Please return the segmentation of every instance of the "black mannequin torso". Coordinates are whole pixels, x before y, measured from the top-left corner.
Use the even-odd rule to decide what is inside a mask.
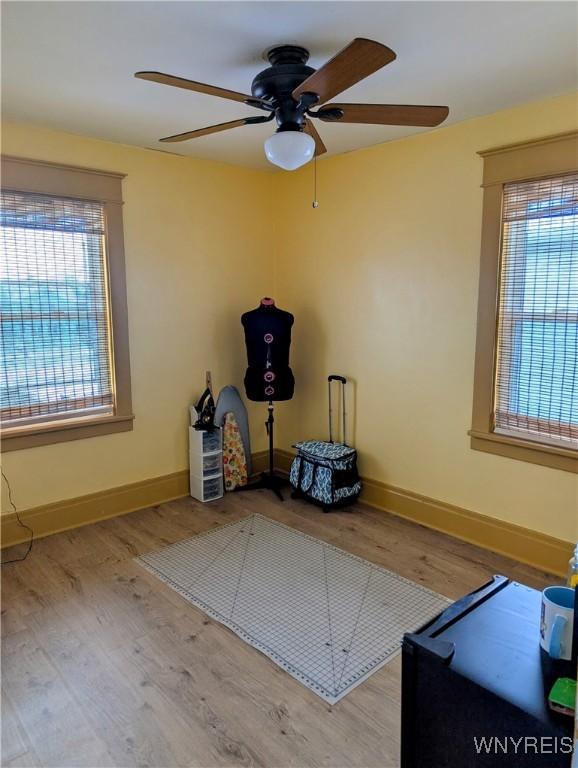
[[[259,307],[243,314],[241,320],[244,328],[248,362],[248,367],[245,378],[245,389],[250,400],[261,401],[289,400],[292,396],[294,389],[294,379],[289,364],[289,352],[291,340],[291,330],[294,320],[293,315],[277,308],[272,299],[263,299]]]

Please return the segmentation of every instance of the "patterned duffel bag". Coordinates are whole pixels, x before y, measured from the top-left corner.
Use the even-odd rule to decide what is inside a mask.
[[[356,450],[342,443],[323,441],[309,440],[294,444],[298,452],[292,463],[289,480],[294,488],[293,498],[305,498],[322,506],[325,512],[354,502],[362,490],[357,468],[357,454]]]

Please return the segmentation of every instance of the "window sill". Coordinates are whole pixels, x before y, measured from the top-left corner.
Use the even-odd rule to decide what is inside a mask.
[[[61,422],[16,428],[6,428],[0,432],[2,452],[26,449],[34,447],[87,438],[122,432],[132,431],[134,418],[132,414],[127,416],[108,416],[97,419]]]
[[[508,435],[480,431],[471,429],[468,433],[471,438],[471,449],[476,450],[561,470],[569,472],[578,473],[578,452],[573,450],[523,439]]]

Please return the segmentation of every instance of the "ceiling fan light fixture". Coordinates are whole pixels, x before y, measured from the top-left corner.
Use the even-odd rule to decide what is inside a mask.
[[[379,42],[363,38],[356,38],[317,70],[308,65],[309,51],[298,45],[277,45],[267,51],[265,57],[271,65],[255,76],[248,94],[156,71],[138,71],[134,76],[140,79],[235,101],[265,111],[267,115],[246,117],[165,137],[159,140],[163,142],[182,142],[239,127],[276,120],[279,127],[276,133],[265,141],[264,149],[268,161],[285,170],[295,170],[328,151],[311,118],[343,125],[360,124],[435,127],[447,118],[449,110],[447,106],[337,103],[327,103],[334,98],[396,59],[395,52]],[[313,106],[318,107],[316,112],[310,111]]]
[[[285,170],[294,170],[308,163],[314,156],[316,147],[314,139],[308,134],[298,130],[284,130],[274,134],[265,141],[264,148],[267,159],[273,164]]]

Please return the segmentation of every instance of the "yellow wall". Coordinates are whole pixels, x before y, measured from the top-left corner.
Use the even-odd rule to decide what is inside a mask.
[[[470,450],[467,432],[471,416],[480,241],[482,162],[476,151],[577,128],[577,96],[568,96],[500,113],[318,162],[318,209],[311,208],[313,168],[275,175],[279,252],[277,297],[281,306],[295,313],[293,360],[297,384],[295,400],[279,409],[281,447],[287,448],[297,439],[326,435],[326,374],[333,371],[348,375],[355,383],[354,441],[360,452],[360,469],[365,476],[571,541],[578,536],[578,484],[576,475]]]
[[[480,149],[577,128],[577,97],[568,96],[500,113],[318,162],[320,208],[312,210],[312,165],[294,173],[264,173],[98,141],[21,125],[5,125],[2,150],[8,154],[125,172],[125,233],[135,428],[133,432],[5,454],[2,459],[18,504],[23,509],[185,469],[187,405],[202,383],[205,369],[212,369],[216,388],[232,382],[242,389],[245,357],[239,314],[273,292],[280,306],[296,314],[292,359],[297,382],[295,400],[278,404],[279,447],[289,448],[296,439],[326,435],[326,373],[342,372],[353,380],[355,403],[350,421],[363,475],[567,540],[577,537],[578,483],[575,475],[470,450],[467,433],[471,412],[482,194]],[[250,405],[255,450],[263,449],[262,407]],[[277,248],[274,265],[261,230],[266,221]],[[255,238],[254,217],[260,221],[260,238]]]
[[[3,468],[9,479],[18,508],[24,509],[186,469],[188,405],[204,386],[205,370],[212,370],[215,389],[231,382],[242,390],[245,360],[240,314],[274,289],[269,281],[267,249],[262,237],[255,237],[254,216],[259,211],[259,222],[271,218],[262,211],[270,206],[270,174],[59,133],[26,125],[4,124],[1,149],[6,154],[126,173],[123,188],[133,405],[135,416],[134,431],[2,454]],[[264,449],[263,412],[253,406],[254,450]]]

